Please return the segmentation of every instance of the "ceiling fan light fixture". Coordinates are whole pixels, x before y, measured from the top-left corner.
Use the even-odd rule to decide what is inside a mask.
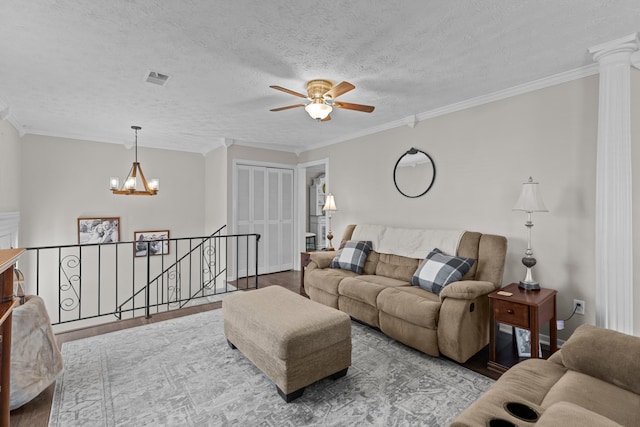
[[[321,100],[317,100],[307,105],[305,109],[310,116],[314,119],[319,120],[323,120],[331,113],[333,108],[330,105],[326,104]]]

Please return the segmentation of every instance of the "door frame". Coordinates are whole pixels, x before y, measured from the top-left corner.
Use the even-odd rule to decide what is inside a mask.
[[[325,182],[328,189],[330,189],[329,166],[329,157],[298,164],[297,169],[298,172],[296,181],[297,187],[296,196],[297,200],[294,205],[296,213],[296,220],[293,226],[297,229],[294,249],[296,254],[306,251],[306,244],[305,240],[306,228],[306,219],[308,211],[308,207],[306,201],[307,193],[308,189],[306,181],[306,172],[307,168],[319,166],[324,166],[325,174]],[[295,257],[294,262],[294,269],[301,270],[300,257]]]

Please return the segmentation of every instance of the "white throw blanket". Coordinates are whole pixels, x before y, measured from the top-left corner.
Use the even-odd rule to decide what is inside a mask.
[[[462,236],[466,230],[436,229],[416,229],[391,227],[380,225],[358,224],[355,228],[351,240],[367,240],[372,241],[373,250],[382,253],[399,255],[411,258],[424,259],[429,252],[436,248],[449,255],[456,255],[458,246]]]

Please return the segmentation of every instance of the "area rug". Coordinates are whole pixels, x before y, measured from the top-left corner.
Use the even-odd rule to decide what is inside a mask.
[[[306,388],[302,397],[288,404],[279,396],[273,384],[238,351],[229,347],[224,336],[222,310],[214,310],[66,343],[62,347],[65,369],[57,379],[49,423],[49,427],[104,426],[357,426],[445,426],[488,388],[492,380],[444,359],[427,356],[394,341],[378,331],[355,322],[352,326],[353,341],[352,364],[346,376],[337,380],[326,379]]]

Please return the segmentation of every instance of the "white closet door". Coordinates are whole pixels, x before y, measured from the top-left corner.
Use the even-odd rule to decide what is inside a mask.
[[[257,233],[261,235],[258,247],[258,274],[264,274],[293,269],[293,170],[245,165],[237,165],[237,197],[236,220],[238,234],[251,233]],[[255,275],[254,240],[249,240],[250,249],[247,253],[247,241],[241,238],[238,245],[237,262],[238,278]]]

